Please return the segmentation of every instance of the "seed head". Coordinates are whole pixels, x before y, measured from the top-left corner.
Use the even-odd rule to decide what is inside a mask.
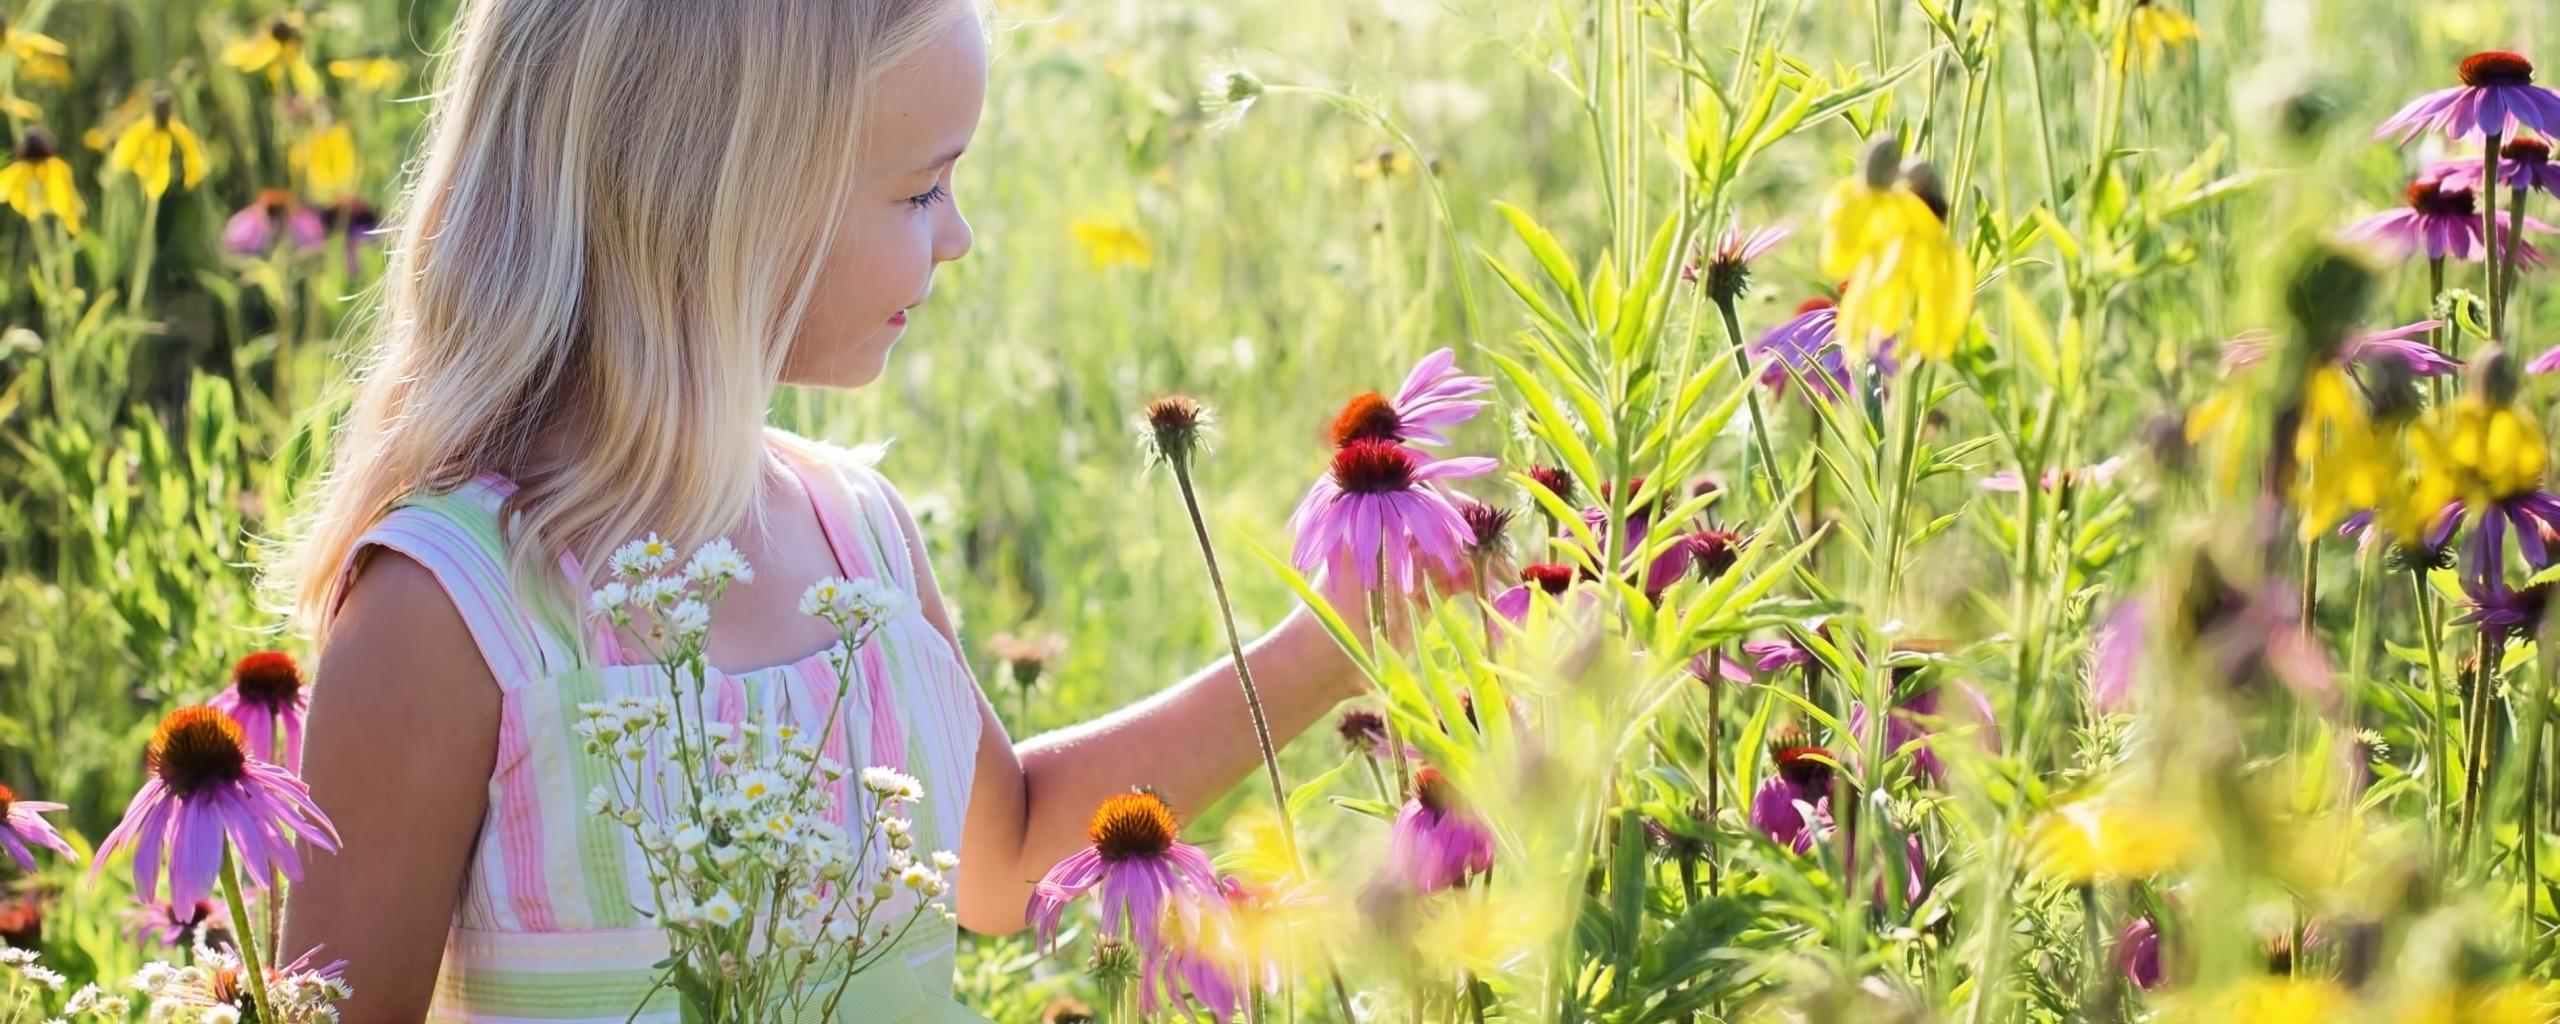
[[[2476,88],[2495,86],[2524,86],[2532,84],[2534,69],[2530,61],[2519,53],[2501,50],[2491,50],[2475,53],[2461,62],[2458,69],[2459,76],[2464,85]]]
[[[1198,401],[1183,395],[1169,395],[1155,400],[1146,407],[1141,418],[1141,442],[1152,462],[1161,462],[1180,468],[1187,468],[1194,453],[1204,446],[1205,435],[1211,420],[1210,410]]]

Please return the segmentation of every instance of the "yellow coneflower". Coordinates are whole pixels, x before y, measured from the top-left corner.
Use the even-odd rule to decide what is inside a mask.
[[[109,171],[134,173],[147,198],[157,201],[170,187],[172,158],[179,164],[183,186],[192,190],[205,177],[205,159],[197,136],[174,116],[173,98],[163,91],[155,97],[150,115],[122,131],[106,161]]]
[[[1412,158],[1401,148],[1390,145],[1380,147],[1374,151],[1362,155],[1351,164],[1351,173],[1355,180],[1368,181],[1393,179],[1411,174],[1414,168]]]
[[[2114,54],[2115,66],[2120,70],[2126,68],[2137,54],[2144,69],[2155,67],[2170,50],[2184,47],[2199,38],[2200,32],[2195,21],[2181,12],[2159,5],[2152,0],[2136,0],[2117,38]]]
[[[2476,389],[2428,412],[2409,437],[2418,472],[2413,502],[2433,501],[2439,510],[2445,501],[2459,499],[2471,508],[2486,508],[2504,499],[2539,489],[2549,464],[2542,431],[2533,413],[2513,404],[2513,397]]]
[[[0,32],[0,46],[16,59],[18,69],[27,77],[35,80],[67,85],[73,80],[67,59],[68,47],[59,40],[39,32],[22,30],[10,25]]]
[[[263,32],[232,44],[224,53],[224,62],[244,72],[265,72],[271,85],[281,85],[289,79],[293,91],[300,95],[317,95],[322,91],[319,77],[305,52],[303,34],[297,19],[289,15],[280,15],[270,21]]]
[[[2264,977],[2241,982],[2214,992],[2180,999],[2164,1019],[2183,1024],[2324,1024],[2344,1018],[2353,1007],[2351,996],[2336,982],[2326,979],[2301,977]]]
[[[2151,877],[2179,865],[2198,842],[2201,834],[2194,823],[2164,809],[2121,797],[2102,796],[2059,806],[2035,824],[2031,836],[2031,857],[2041,873],[2073,882],[2136,880]]]
[[[60,220],[71,235],[78,236],[85,206],[76,189],[70,165],[58,155],[52,136],[41,127],[30,126],[19,141],[13,162],[0,170],[0,195],[5,195],[10,207],[33,224],[48,212]]]
[[[2386,499],[2401,485],[2398,449],[2380,433],[2343,368],[2324,364],[2305,378],[2298,420],[2292,443],[2297,474],[2294,491],[2302,539],[2310,540],[2356,511],[2384,507]],[[2400,537],[2411,524],[2394,521],[2381,524]]]
[[[292,170],[304,177],[307,193],[324,201],[332,200],[352,190],[356,183],[358,168],[354,140],[348,127],[341,122],[316,132],[292,146],[288,156]]]
[[[0,93],[0,112],[23,121],[41,120],[43,116],[42,108],[31,101],[10,93]]]
[[[1845,281],[1836,319],[1838,335],[1854,356],[1872,352],[1885,338],[1900,335],[1899,347],[1921,358],[1951,358],[1968,330],[1973,303],[1974,273],[1969,257],[1948,231],[1934,173],[1924,164],[1900,167],[1898,141],[1885,137],[1869,148],[1862,176],[1839,183],[1826,198],[1822,214],[1824,228],[1821,261],[1824,274]]]
[[[357,90],[364,92],[377,92],[396,86],[405,75],[405,68],[397,61],[378,56],[356,59],[331,60],[327,65],[328,72],[333,77],[350,82]]]
[[[1132,228],[1118,223],[1088,219],[1078,219],[1070,223],[1069,228],[1076,240],[1083,245],[1090,260],[1099,268],[1126,265],[1142,268],[1151,266],[1153,262],[1152,247],[1145,237]]]
[[[118,105],[83,131],[81,138],[83,146],[89,150],[103,153],[119,138],[124,131],[149,114],[160,90],[150,87],[150,83],[145,83],[129,91]]]

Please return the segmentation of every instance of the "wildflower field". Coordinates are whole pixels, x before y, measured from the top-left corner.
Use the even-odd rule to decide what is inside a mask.
[[[2558,9],[2523,0],[1309,0],[1291,3],[996,0],[987,114],[953,191],[978,235],[876,387],[777,395],[776,424],[842,445],[891,440],[881,468],[911,500],[977,676],[1019,739],[1142,699],[1350,576],[1400,642],[1328,621],[1375,686],[1209,807],[1133,792],[1095,810],[1092,848],[1058,867],[1020,936],[963,938],[958,1001],[1004,1024],[1083,1020],[2540,1022],[2560,1016],[2560,656],[2537,642],[2560,570],[2560,503],[2548,470],[2560,316],[2544,254],[2560,216]],[[330,1020],[328,958],[274,965],[273,892],[332,835],[293,773],[311,653],[259,591],[259,559],[324,470],[449,20],[461,0],[5,0],[0,95],[13,149],[0,183],[0,723],[0,1020]],[[777,940],[694,896],[701,933],[750,952]],[[952,858],[902,856],[883,881],[937,897]],[[813,602],[853,636],[885,594]],[[865,774],[886,824],[914,780]],[[228,839],[185,818],[220,798]]]

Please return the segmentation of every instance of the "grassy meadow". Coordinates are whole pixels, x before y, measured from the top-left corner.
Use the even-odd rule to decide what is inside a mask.
[[[836,443],[892,440],[882,468],[914,506],[976,672],[1019,737],[1135,701],[1226,651],[1175,483],[1137,445],[1139,410],[1178,391],[1215,412],[1193,475],[1248,638],[1297,603],[1286,520],[1333,455],[1336,413],[1441,347],[1497,386],[1446,452],[1502,462],[1453,489],[1516,514],[1490,576],[1505,591],[1534,563],[1580,569],[1570,593],[1507,625],[1463,595],[1421,598],[1422,640],[1375,665],[1378,709],[1497,836],[1491,876],[1399,902],[1377,896],[1404,767],[1320,727],[1280,752],[1313,895],[1254,1018],[1599,1021],[2560,1020],[2560,746],[2551,736],[2560,663],[2535,646],[2550,565],[2538,550],[2400,538],[2393,509],[2444,486],[2473,507],[2537,489],[2554,382],[2525,364],[2560,342],[2548,278],[2339,241],[2442,161],[2480,162],[2477,141],[2375,139],[2375,127],[2486,49],[2560,61],[2560,9],[2482,0],[1297,0],[998,0],[986,117],[953,188],[977,246],[942,276],[879,384],[853,393],[783,392],[773,422]],[[0,776],[86,855],[118,821],[162,713],[220,692],[244,653],[307,650],[256,597],[259,547],[319,477],[384,255],[365,233],[395,203],[454,0],[9,0],[0,101],[29,182],[56,161],[80,205],[76,235],[40,183],[0,226]],[[1881,138],[1927,165],[1966,280],[1916,291],[1886,366],[1852,338],[1847,387],[1817,400],[1816,363],[1778,369],[1750,345],[1841,290],[1839,195]],[[133,934],[129,872],[48,856],[8,878],[0,934],[80,984],[180,954]],[[1027,937],[964,940],[962,1001],[1004,1024],[1127,1015],[1089,965],[1094,917],[1079,906],[1068,942],[1044,957]],[[1245,877],[1274,867],[1268,784],[1256,777],[1213,807],[1178,808],[1187,838]],[[2421,381],[2366,368],[2345,386],[2343,339],[2432,319],[2418,343],[2469,366]],[[172,157],[159,195],[111,157],[125,131],[164,116],[201,138],[201,175]],[[1027,690],[998,651],[998,634],[1063,641]],[[1755,801],[1811,778],[1821,791],[1781,836]],[[1791,230],[1764,253],[1717,255],[1727,231]],[[2479,396],[2512,427],[2485,440],[2461,418]],[[1935,352],[1912,324],[1950,308],[1960,328]],[[2380,507],[2375,543],[2338,536],[2345,514]],[[1658,556],[1684,559],[1677,583],[1636,585]],[[2227,342],[2265,331],[2256,365],[2235,368]],[[2560,220],[2552,194],[2522,190],[2528,218]],[[1532,467],[1564,468],[1574,494],[1532,483]],[[1911,707],[1880,732],[1863,708]]]

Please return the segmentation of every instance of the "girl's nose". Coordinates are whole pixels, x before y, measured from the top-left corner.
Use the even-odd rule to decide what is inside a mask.
[[[956,205],[948,203],[944,205],[945,214],[936,227],[933,256],[937,263],[954,261],[965,255],[973,245],[974,233],[966,218],[957,210]]]

